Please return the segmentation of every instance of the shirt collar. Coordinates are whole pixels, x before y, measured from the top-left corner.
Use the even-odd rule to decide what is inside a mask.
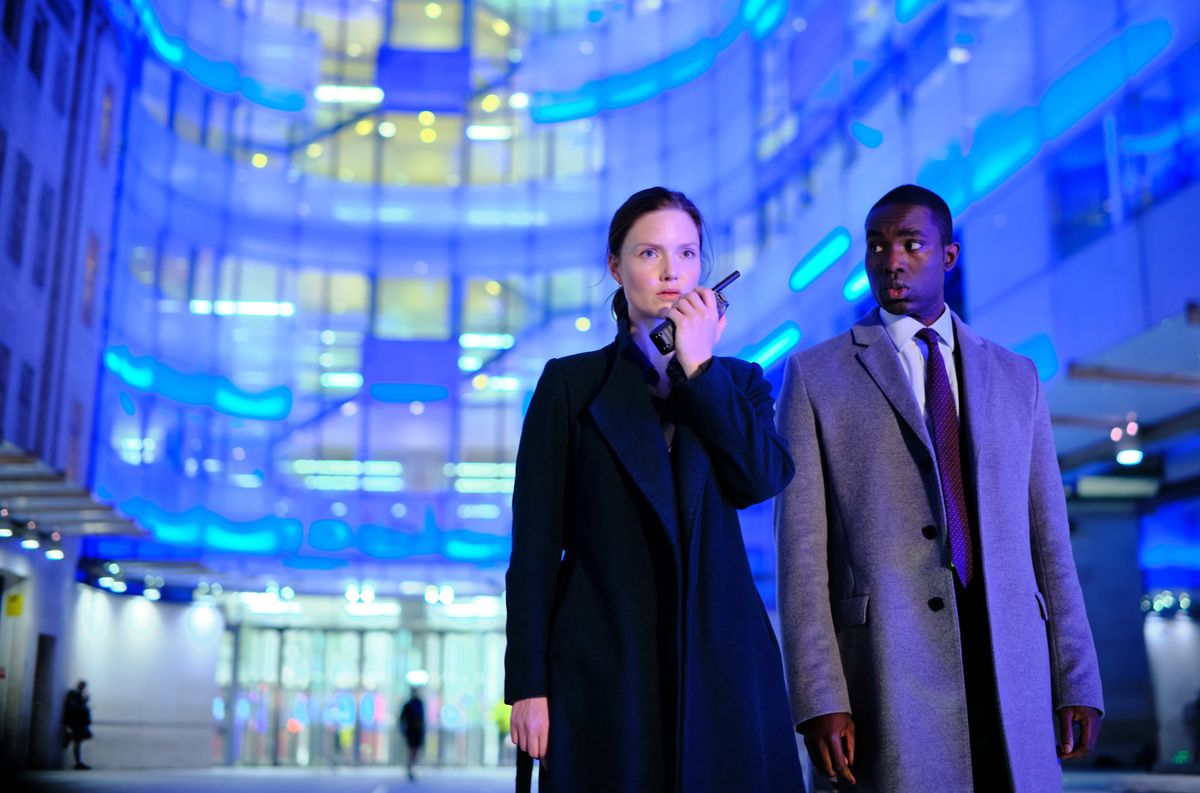
[[[917,333],[925,326],[918,320],[908,315],[895,315],[879,307],[880,318],[897,351],[901,350],[906,344],[913,340]],[[952,353],[955,349],[955,337],[952,314],[948,307],[944,307],[942,314],[931,326],[938,335],[941,342],[949,346]]]

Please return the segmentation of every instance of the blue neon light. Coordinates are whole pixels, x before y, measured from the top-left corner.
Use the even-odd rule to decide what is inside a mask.
[[[860,143],[869,148],[877,148],[882,144],[884,136],[881,131],[860,122],[856,122],[850,126],[851,135]]]
[[[134,356],[126,346],[109,347],[104,354],[104,362],[109,371],[127,385],[138,390],[155,393],[176,401],[191,405],[211,407],[218,412],[240,418],[278,420],[286,418],[291,410],[293,398],[291,390],[284,386],[277,386],[256,394],[241,390],[225,377],[203,374],[185,374],[148,356]]]
[[[759,344],[748,347],[739,353],[737,357],[760,365],[764,371],[768,370],[796,346],[801,341],[802,331],[794,321],[787,321],[775,329]]]
[[[976,130],[971,151],[965,155],[958,140],[948,144],[944,158],[927,161],[914,181],[942,195],[954,215],[990,194],[1036,156],[1044,144],[1060,136],[1110,97],[1127,81],[1138,74],[1166,49],[1172,40],[1172,28],[1167,20],[1159,19],[1128,28],[1050,86],[1037,106],[1025,107],[1010,113],[996,113],[984,120]],[[856,268],[847,279],[843,292],[846,301],[854,302],[867,292],[866,276]],[[914,14],[924,5],[916,0],[901,0],[897,5],[897,14],[903,23],[902,6]],[[1194,122],[1200,128],[1200,116]],[[1163,144],[1162,139],[1150,144]]]
[[[119,396],[119,401],[124,412],[128,415],[133,416],[136,412],[135,406],[132,400],[127,393],[122,392]]]
[[[923,10],[927,7],[933,4],[937,0],[897,0],[895,8],[896,19],[903,24],[910,22]]]
[[[196,550],[226,553],[281,556],[283,565],[295,569],[328,570],[345,566],[349,559],[312,555],[306,551],[331,552],[357,551],[377,559],[396,560],[414,557],[439,557],[447,561],[477,564],[500,563],[507,559],[511,551],[511,537],[461,529],[444,529],[438,525],[434,511],[427,508],[422,526],[399,527],[368,524],[353,527],[341,520],[323,519],[314,521],[306,532],[298,519],[269,516],[250,521],[234,522],[206,508],[197,506],[180,513],[168,511],[147,500],[135,497],[119,504],[120,509],[152,533],[154,541],[139,541],[137,547],[157,549],[146,558],[173,558],[174,549],[191,548],[183,558],[192,558]],[[141,559],[143,554],[133,548],[95,545],[88,550],[100,556],[133,556]]]
[[[812,248],[796,267],[789,280],[789,286],[794,291],[801,291],[844,256],[851,248],[851,234],[846,228],[838,226]]]
[[[234,522],[202,507],[194,507],[182,513],[170,512],[142,498],[132,498],[120,504],[121,510],[136,520],[154,535],[155,539],[166,544],[205,548],[209,550],[262,555],[297,551],[300,547],[303,533],[299,520],[271,516],[252,521]]]
[[[353,539],[353,533],[349,525],[344,521],[329,519],[316,520],[310,525],[308,535],[308,545],[317,550],[334,552],[342,550],[351,546]]]
[[[1051,339],[1046,334],[1037,334],[1014,346],[1013,351],[1032,359],[1035,364],[1040,382],[1048,382],[1059,370],[1059,360]]]
[[[860,261],[852,270],[844,283],[843,292],[844,298],[849,302],[856,302],[868,292],[870,287],[869,279],[865,269],[865,261]]]
[[[199,54],[180,38],[167,35],[149,0],[130,0],[150,44],[155,53],[171,66],[187,73],[204,85],[224,93],[240,93],[251,102],[276,110],[295,112],[305,109],[307,102],[305,93],[285,87],[265,84],[243,75],[233,63],[214,61]]]
[[[447,387],[438,385],[401,383],[378,383],[370,386],[368,390],[371,397],[377,401],[393,403],[432,402],[446,399],[450,395]]]
[[[715,37],[703,39],[687,48],[632,72],[594,80],[575,90],[536,93],[530,108],[530,118],[537,123],[555,123],[585,118],[605,110],[621,108],[649,100],[665,91],[691,81],[703,74],[713,63],[718,53],[730,47],[742,32],[747,32],[757,41],[771,34],[785,18],[788,8],[788,0],[744,0],[735,19]]]
[[[1040,105],[1043,133],[1047,141],[1057,138],[1121,88],[1132,77],[1142,70],[1170,45],[1172,37],[1171,25],[1162,19],[1147,23],[1131,26],[1049,87],[1041,99]]]

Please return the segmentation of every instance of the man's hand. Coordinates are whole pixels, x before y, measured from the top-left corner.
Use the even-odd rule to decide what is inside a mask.
[[[512,708],[510,731],[512,743],[536,759],[543,759],[547,750],[549,718],[547,697],[535,697],[517,701]]]
[[[856,781],[851,770],[854,761],[855,743],[855,726],[850,713],[832,713],[815,717],[799,725],[799,729],[804,735],[806,747],[817,772],[827,777],[839,777],[854,785]]]
[[[1072,759],[1088,757],[1094,752],[1100,729],[1100,712],[1095,708],[1087,706],[1066,706],[1057,711],[1060,730],[1060,739],[1058,747],[1058,756],[1062,759]],[[1076,722],[1081,723],[1080,738],[1076,741],[1073,727]]]

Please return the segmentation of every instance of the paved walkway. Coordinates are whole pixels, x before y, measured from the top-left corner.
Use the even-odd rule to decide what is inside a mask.
[[[297,769],[223,768],[195,770],[55,771],[28,775],[29,790],[50,793],[510,793],[514,788],[513,773],[505,769],[423,769],[414,783],[406,779],[402,768]],[[1070,793],[1200,793],[1200,776],[1186,776],[1107,772],[1087,773],[1074,772],[1066,776],[1064,790]]]

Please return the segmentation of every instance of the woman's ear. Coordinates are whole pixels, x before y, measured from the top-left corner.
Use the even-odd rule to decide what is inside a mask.
[[[623,286],[619,271],[619,259],[615,255],[611,254],[608,257],[608,270],[613,278],[619,286]]]

